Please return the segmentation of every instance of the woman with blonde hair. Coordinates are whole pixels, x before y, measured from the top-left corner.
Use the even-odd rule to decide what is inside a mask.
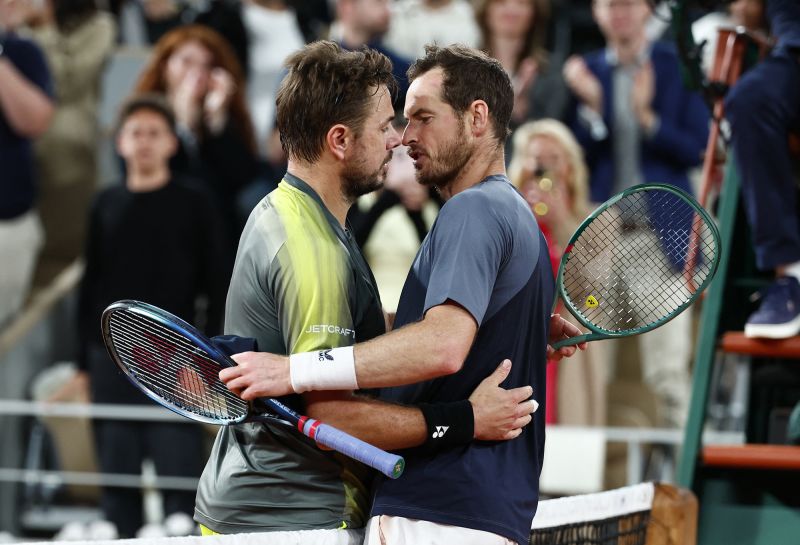
[[[551,262],[555,275],[564,248],[572,234],[592,208],[588,198],[588,172],[584,159],[582,149],[568,127],[554,119],[545,119],[526,123],[515,131],[513,139],[513,157],[508,169],[509,178],[529,204],[547,240]],[[604,345],[604,341],[592,343],[588,351],[580,351],[560,368],[558,362],[547,362],[547,422],[574,425],[604,425],[606,410],[605,384],[607,372]]]
[[[181,145],[172,165],[174,171],[197,178],[207,184],[216,198],[227,223],[232,244],[237,240],[240,228],[237,222],[235,205],[237,193],[255,178],[257,171],[257,149],[252,122],[247,107],[245,94],[246,86],[242,68],[233,50],[224,37],[207,27],[199,25],[185,25],[168,32],[155,44],[151,59],[140,77],[135,90],[139,93],[160,93],[165,95],[174,111]]]

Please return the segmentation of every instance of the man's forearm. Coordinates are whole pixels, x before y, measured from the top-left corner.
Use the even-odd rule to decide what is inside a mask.
[[[383,402],[346,392],[311,392],[304,395],[307,405],[307,415],[340,429],[362,440],[385,450],[392,450],[409,448],[421,445],[425,442],[427,434],[426,422],[420,409]]]
[[[24,137],[37,137],[46,131],[52,118],[54,111],[53,103],[44,92],[25,78],[7,58],[0,57],[0,109],[14,131]]]
[[[419,382],[455,373],[462,367],[477,332],[477,326],[471,315],[460,307],[448,304],[437,306],[430,310],[423,321],[411,324],[367,342],[358,344],[354,348],[356,377],[359,388],[370,388],[395,386]]]

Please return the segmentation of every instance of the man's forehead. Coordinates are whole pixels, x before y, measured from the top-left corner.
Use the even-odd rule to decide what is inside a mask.
[[[406,116],[413,115],[415,109],[422,107],[428,108],[442,101],[441,98],[441,91],[443,83],[444,75],[440,68],[436,68],[425,73],[414,80],[409,87],[406,98],[406,105],[405,112]]]
[[[375,90],[372,98],[372,102],[374,105],[374,112],[382,115],[384,114],[393,115],[394,112],[392,104],[392,99],[391,94],[386,85],[382,85]]]

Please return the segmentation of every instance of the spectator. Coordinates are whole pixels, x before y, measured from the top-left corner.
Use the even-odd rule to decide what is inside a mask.
[[[79,381],[89,378],[91,397],[95,403],[151,403],[148,399],[127,383],[110,360],[103,345],[98,326],[100,315],[107,305],[119,299],[135,299],[149,302],[196,323],[205,323],[208,334],[219,333],[227,283],[227,267],[220,257],[225,251],[219,217],[206,192],[170,171],[169,160],[178,148],[173,115],[164,99],[153,96],[138,96],[123,104],[115,144],[127,167],[124,184],[113,186],[99,194],[92,208],[86,253],[86,268],[80,291],[78,318],[80,333]],[[152,458],[159,475],[198,477],[204,460],[200,427],[180,423],[149,423],[96,420],[94,424],[100,468],[105,473],[140,474],[143,458]],[[104,488],[101,505],[105,517],[116,525],[121,537],[131,537],[142,524],[142,499],[140,490],[126,488]],[[179,513],[192,514],[194,492],[164,490],[164,515]],[[207,314],[201,318],[195,310],[201,297],[206,301]]]
[[[750,337],[784,338],[800,334],[800,221],[798,217],[796,180],[793,174],[788,139],[790,131],[797,130],[800,124],[800,5],[794,0],[768,0],[767,12],[773,34],[777,37],[777,45],[765,59],[742,76],[727,97],[725,109],[731,125],[734,156],[741,176],[742,196],[755,247],[756,263],[761,270],[775,270],[776,280],[763,292],[758,310],[750,315],[745,326],[745,334]]]
[[[2,171],[0,178],[0,260],[4,264],[0,273],[0,326],[18,311],[27,296],[38,252],[42,243],[42,228],[35,207],[36,179],[33,155],[33,140],[44,133],[52,120],[54,109],[50,74],[43,53],[33,42],[17,36],[14,32],[25,19],[27,12],[23,4],[16,1],[2,1],[0,5],[0,167]]]
[[[426,44],[434,43],[444,46],[456,43],[476,48],[480,41],[480,33],[472,4],[467,0],[402,0],[395,2],[391,17],[391,25],[386,40],[386,44],[401,55],[412,59],[424,55],[424,48]]]
[[[590,212],[588,196],[588,171],[583,156],[583,151],[568,127],[553,118],[525,123],[516,130],[513,138],[514,152],[509,168],[509,177],[528,202],[547,241],[553,273],[557,272],[564,249],[574,231]],[[606,342],[597,341],[586,351],[578,351],[564,367],[552,360],[547,363],[547,393],[546,414],[547,422],[571,425],[605,425],[607,372]],[[564,311],[564,316],[577,325],[577,321]]]
[[[306,43],[322,39],[328,34],[328,29],[333,20],[333,15],[329,0],[287,0],[287,4],[291,7],[296,14],[298,24],[304,37]]]
[[[146,33],[147,43],[154,44],[160,40],[166,33],[186,23],[192,16],[188,5],[182,0],[140,0],[136,3],[141,11]]]
[[[47,0],[41,8],[30,11],[28,19],[31,35],[44,52],[53,76],[57,105],[51,126],[35,144],[35,153],[40,183],[39,210],[45,231],[45,242],[39,260],[36,282],[43,285],[68,264],[81,255],[90,203],[97,184],[98,117],[100,86],[103,70],[114,46],[116,31],[112,16],[97,9],[95,0]]]
[[[245,80],[249,80],[251,60],[250,53],[250,39],[243,18],[243,6],[240,0],[209,0],[203,3],[206,7],[195,15],[192,22],[209,27],[225,38],[235,54],[241,68]]]
[[[512,115],[512,130],[526,121],[544,118],[563,118],[567,95],[560,68],[548,65],[548,53],[545,49],[546,35],[551,9],[550,0],[481,0],[476,3],[476,19],[481,32],[481,47],[488,53],[499,60],[511,78],[515,93],[514,109]]]
[[[666,183],[690,191],[688,170],[700,164],[708,133],[709,114],[700,96],[683,88],[678,59],[671,46],[660,43],[649,44],[645,35],[645,26],[651,12],[646,0],[594,0],[593,14],[607,42],[607,49],[568,59],[564,69],[565,78],[574,96],[571,112],[572,128],[585,150],[591,174],[590,191],[592,202],[602,202],[615,193],[644,182]],[[690,394],[689,361],[691,354],[691,313],[683,313],[662,327],[638,338],[644,378],[657,397],[660,424],[678,428],[684,424]],[[671,280],[664,278],[653,280],[664,282]]]
[[[246,85],[236,56],[224,38],[209,28],[198,25],[188,25],[170,31],[156,44],[150,62],[145,68],[136,86],[137,92],[165,93],[175,113],[181,147],[172,162],[172,171],[201,180],[209,187],[221,208],[229,241],[229,254],[232,254],[241,228],[236,213],[236,194],[255,178],[257,170],[255,137],[245,98]]]
[[[370,47],[382,53],[392,61],[393,69],[393,74],[398,84],[397,94],[393,98],[393,106],[396,112],[402,111],[408,84],[406,73],[411,64],[408,57],[398,53],[393,47],[385,44],[384,37],[390,26],[391,16],[390,4],[389,0],[340,0],[337,4],[337,19],[331,29],[330,39],[334,41],[347,50],[356,50],[364,46]]]
[[[248,98],[254,122],[257,140],[260,147],[265,145],[268,137],[275,124],[275,99],[279,84],[285,72],[283,66],[284,61],[289,54],[302,48],[305,43],[294,12],[283,0],[249,0],[243,3],[242,14],[250,44],[250,76],[248,84]]]

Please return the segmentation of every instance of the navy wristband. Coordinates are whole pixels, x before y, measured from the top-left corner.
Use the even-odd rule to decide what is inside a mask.
[[[422,412],[426,422],[427,432],[426,442],[420,447],[427,452],[437,452],[444,449],[456,446],[464,445],[472,441],[474,434],[474,415],[471,403],[467,400],[453,402],[430,404],[423,403],[418,405]]]

